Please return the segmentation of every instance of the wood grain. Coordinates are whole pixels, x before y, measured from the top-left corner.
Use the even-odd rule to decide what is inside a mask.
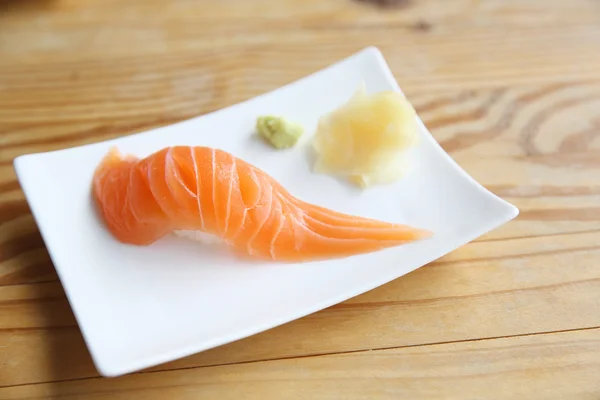
[[[559,1],[481,0],[413,0],[385,9],[369,2],[348,0],[163,1],[0,0],[0,388],[0,398],[199,398],[279,397],[295,398],[600,398],[598,343],[600,320],[600,103],[600,3],[588,0]],[[17,155],[91,143],[168,124],[224,107],[293,81],[372,44],[381,48],[402,88],[438,141],[467,172],[489,189],[520,207],[519,218],[437,261],[402,278],[336,306],[250,338],[116,380],[99,380],[11,165]]]
[[[169,398],[190,399],[204,398],[239,399],[283,398],[288,399],[396,399],[400,398],[421,399],[496,399],[519,398],[552,399],[597,399],[597,372],[600,365],[600,329],[582,331],[429,346],[362,352],[214,367],[187,369],[157,373],[146,373],[109,380],[92,379],[32,385],[0,389],[0,396],[4,399],[72,398],[101,399],[160,399]]]

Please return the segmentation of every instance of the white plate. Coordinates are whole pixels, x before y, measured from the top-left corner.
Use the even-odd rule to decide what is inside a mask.
[[[98,370],[104,376],[114,376],[156,365],[252,335],[332,305],[384,284],[432,261],[515,217],[519,213],[516,208],[486,190],[460,169],[440,147],[420,121],[423,140],[416,151],[411,172],[396,184],[361,191],[329,176],[312,174],[307,157],[307,143],[320,116],[346,101],[364,80],[368,92],[400,90],[380,52],[374,48],[368,48],[317,73],[267,94],[213,113],[162,128],[105,142],[57,151],[17,157],[15,167],[21,184]],[[221,148],[262,168],[300,198],[339,211],[426,228],[436,232],[432,239],[378,252],[337,260],[298,264],[244,264],[228,252],[171,236],[147,247],[128,246],[115,241],[96,216],[90,193],[93,171],[110,146],[115,145],[122,151],[144,156],[163,147],[175,145],[203,145]],[[256,117],[262,114],[280,114],[303,123],[307,130],[302,146],[283,152],[270,149],[252,135]]]

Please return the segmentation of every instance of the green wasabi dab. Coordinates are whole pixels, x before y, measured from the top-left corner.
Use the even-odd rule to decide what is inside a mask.
[[[285,149],[293,147],[296,144],[303,133],[304,129],[301,125],[287,120],[281,117],[269,116],[262,116],[257,119],[257,123],[256,127],[258,132],[261,137],[277,149]]]

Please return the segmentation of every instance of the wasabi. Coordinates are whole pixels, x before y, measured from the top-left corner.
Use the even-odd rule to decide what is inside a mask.
[[[297,142],[304,130],[302,126],[296,123],[287,120],[281,117],[269,116],[262,116],[258,118],[256,127],[258,132],[261,137],[277,149],[285,149],[293,147]]]

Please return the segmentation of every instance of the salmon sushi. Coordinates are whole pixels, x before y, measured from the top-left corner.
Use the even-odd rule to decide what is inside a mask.
[[[400,245],[428,237],[431,233],[425,230],[341,213],[302,201],[291,194],[273,178],[258,168],[222,150],[206,147],[177,146],[165,148],[142,159],[122,155],[114,148],[102,160],[93,177],[93,196],[101,217],[108,229],[116,239],[124,243],[136,245],[148,245],[173,232],[195,231],[214,236],[245,255],[269,260],[300,262],[346,257]]]

